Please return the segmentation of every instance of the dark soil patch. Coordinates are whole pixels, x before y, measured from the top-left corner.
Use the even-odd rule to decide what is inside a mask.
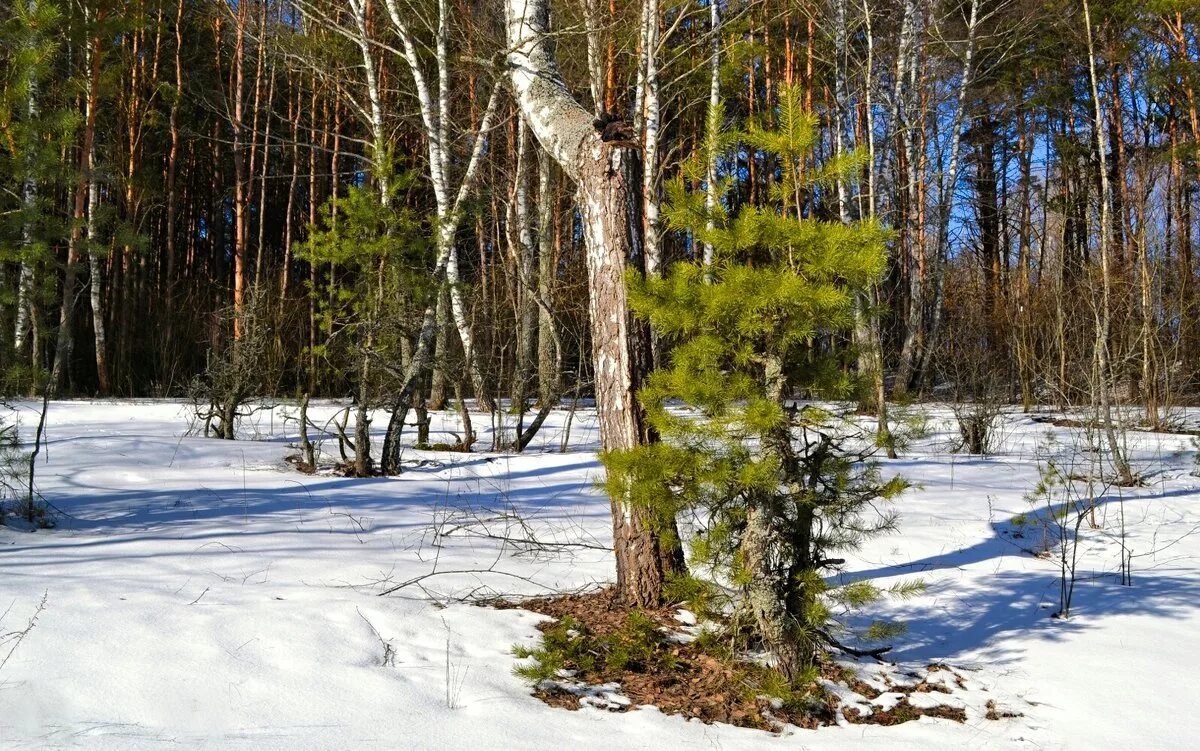
[[[620,683],[620,692],[631,702],[615,712],[642,705],[653,705],[663,712],[701,720],[776,731],[785,722],[810,729],[831,722],[834,716],[834,703],[824,693],[814,688],[809,705],[803,708],[774,707],[755,690],[767,671],[753,664],[709,655],[695,643],[678,643],[665,639],[655,648],[664,652],[663,657],[620,670],[604,669],[576,677],[586,684]],[[629,611],[617,603],[612,589],[605,589],[595,593],[532,599],[509,605],[550,616],[557,621],[568,617],[585,625],[595,637],[618,635],[626,627]],[[534,694],[552,706],[576,709],[581,705],[579,696],[561,688],[543,683]],[[680,627],[671,608],[640,611],[665,630],[678,631]],[[538,627],[544,632],[555,624],[548,622]]]
[[[682,643],[665,637],[654,646],[660,656],[618,669],[602,667],[590,672],[580,670],[573,679],[587,685],[617,683],[630,704],[611,708],[617,712],[643,705],[653,705],[663,712],[701,720],[776,731],[788,724],[810,729],[835,723],[837,711],[837,698],[816,685],[804,690],[788,689],[789,696],[773,698],[780,684],[777,674],[757,664],[705,649],[703,640]],[[627,626],[629,611],[619,605],[611,588],[599,592],[533,599],[515,603],[490,603],[497,608],[518,607],[549,616],[556,620],[538,625],[547,634],[560,620],[569,619],[585,626],[592,638],[617,637]],[[892,725],[930,715],[964,722],[965,711],[944,705],[927,709],[915,708],[904,699],[891,709],[863,715],[848,707],[845,716],[853,722]],[[533,694],[552,706],[573,709],[581,707],[580,695],[548,680],[538,684]],[[847,669],[832,662],[822,668],[822,677],[843,684],[870,700],[881,694]],[[666,632],[680,632],[674,608],[640,611]],[[915,686],[890,688],[905,693],[920,691],[948,691],[943,686],[919,682]]]
[[[1023,716],[1023,713],[1002,709],[997,706],[994,700],[988,700],[986,707],[986,719],[995,721],[1007,718],[1018,718]]]
[[[877,709],[870,714],[862,713],[857,709],[850,707],[844,708],[843,713],[849,722],[856,724],[874,724],[886,726],[896,725],[915,720],[923,716],[935,717],[952,720],[961,723],[966,721],[966,712],[961,708],[940,705],[928,708],[918,708],[909,703],[908,699],[904,698],[897,702],[895,706],[887,710]]]

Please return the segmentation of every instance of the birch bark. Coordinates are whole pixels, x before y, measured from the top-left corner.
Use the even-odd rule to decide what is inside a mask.
[[[651,438],[635,395],[648,362],[650,333],[630,314],[624,279],[627,260],[644,265],[641,229],[637,143],[623,140],[603,140],[593,123],[593,117],[570,95],[557,68],[550,30],[550,10],[547,0],[507,0],[508,59],[513,87],[523,116],[540,143],[577,184],[587,258],[595,386],[602,447],[606,450],[628,449]],[[618,594],[630,605],[646,606],[660,603],[666,577],[683,569],[677,534],[654,529],[645,511],[634,506],[623,493],[611,497]]]
[[[435,242],[439,268],[443,268],[449,289],[451,314],[461,341],[477,404],[489,410],[494,406],[487,391],[463,294],[455,236],[460,223],[463,203],[473,189],[477,167],[468,166],[455,192],[451,184],[451,157],[448,135],[450,111],[449,11],[446,0],[438,0],[434,46],[436,89],[432,87],[419,55],[417,40],[397,0],[384,0],[387,14],[400,41],[402,53],[415,87],[427,142],[430,177],[435,198],[437,225]],[[476,143],[483,139],[482,133],[489,129],[498,99],[499,85],[498,80],[488,102]]]

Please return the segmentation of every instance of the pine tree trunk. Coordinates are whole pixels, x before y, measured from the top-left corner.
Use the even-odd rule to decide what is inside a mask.
[[[233,204],[234,226],[234,338],[240,340],[242,333],[241,313],[243,309],[246,289],[246,259],[248,231],[248,194],[246,156],[244,152],[244,97],[245,79],[244,62],[247,31],[248,5],[240,2],[236,16],[235,32],[237,36],[234,51],[234,82],[232,94],[233,99],[231,116],[232,138],[232,153],[234,169],[234,195]]]
[[[710,84],[708,108],[709,129],[722,125],[712,121],[716,116],[721,99],[720,55],[721,47],[721,20],[718,2],[710,2],[710,58],[709,62]],[[720,199],[717,170],[717,152],[707,154],[706,175],[705,209],[709,217],[706,227],[711,231],[714,227],[714,216]],[[704,243],[702,252],[704,265],[708,266],[714,262],[714,249],[711,243]]]
[[[765,502],[751,504],[747,510],[746,527],[743,533],[740,548],[746,570],[752,573],[746,588],[746,601],[755,620],[758,632],[765,641],[775,659],[775,668],[790,682],[801,678],[805,670],[815,663],[818,645],[799,628],[796,619],[788,614],[783,597],[784,587],[771,556],[772,541],[776,534],[772,527],[770,505]]]

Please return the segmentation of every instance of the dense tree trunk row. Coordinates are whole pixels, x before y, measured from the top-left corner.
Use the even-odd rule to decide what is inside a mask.
[[[270,297],[282,388],[342,394],[363,375],[327,352],[339,343],[338,291],[359,282],[346,263],[312,264],[296,250],[331,203],[366,181],[386,205],[420,212],[433,252],[424,273],[440,288],[413,321],[432,320],[426,348],[415,347],[414,387],[441,403],[461,371],[480,406],[531,395],[535,370],[541,402],[561,394],[562,374],[591,369],[586,284],[587,207],[575,193],[576,169],[553,179],[569,144],[521,137],[523,115],[503,61],[504,18],[497,7],[445,0],[267,0],[225,5],[165,0],[24,1],[4,6],[10,19],[0,60],[13,93],[3,104],[2,270],[5,365],[44,368],[62,393],[179,393],[204,365],[206,348],[237,331],[248,295]],[[1195,10],[1186,4],[1040,3],[1018,0],[815,1],[800,9],[728,2],[678,6],[616,0],[556,7],[562,28],[587,31],[557,39],[563,87],[581,103],[578,130],[638,146],[639,262],[651,274],[678,260],[712,261],[711,250],[665,227],[659,215],[665,186],[699,148],[711,112],[731,127],[772,108],[780,83],[798,82],[824,128],[817,159],[860,158],[861,181],[814,186],[798,198],[801,213],[842,220],[871,216],[896,230],[889,279],[860,308],[858,334],[833,346],[858,351],[855,368],[870,375],[870,393],[998,389],[1023,403],[1080,401],[1102,382],[1114,402],[1139,401],[1156,421],[1192,394],[1200,362],[1194,254],[1197,135]],[[703,165],[707,212],[718,212],[718,184],[731,180],[727,209],[772,190],[778,165],[748,145]],[[970,355],[1003,375],[986,383],[963,376],[965,331],[982,335]],[[1098,302],[1094,310],[1061,303],[1064,295]]]

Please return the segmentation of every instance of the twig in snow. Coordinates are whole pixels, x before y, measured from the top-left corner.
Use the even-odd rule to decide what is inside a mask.
[[[12,655],[35,626],[40,615],[45,609],[48,596],[48,591],[46,591],[33,614],[24,629],[4,634],[0,634],[0,644],[7,643],[11,644],[8,651],[0,662],[0,670],[2,670]]]
[[[385,640],[367,617],[356,606],[356,611],[371,630],[374,635],[379,641],[383,647],[382,666],[387,667],[395,667],[395,649],[389,641]]]
[[[432,571],[407,580],[380,592],[377,596],[385,596],[417,584],[435,576],[461,574],[493,574],[517,579],[534,585],[547,591],[557,591],[552,588],[535,581],[530,577],[489,568],[487,569],[463,569],[436,571]]]

